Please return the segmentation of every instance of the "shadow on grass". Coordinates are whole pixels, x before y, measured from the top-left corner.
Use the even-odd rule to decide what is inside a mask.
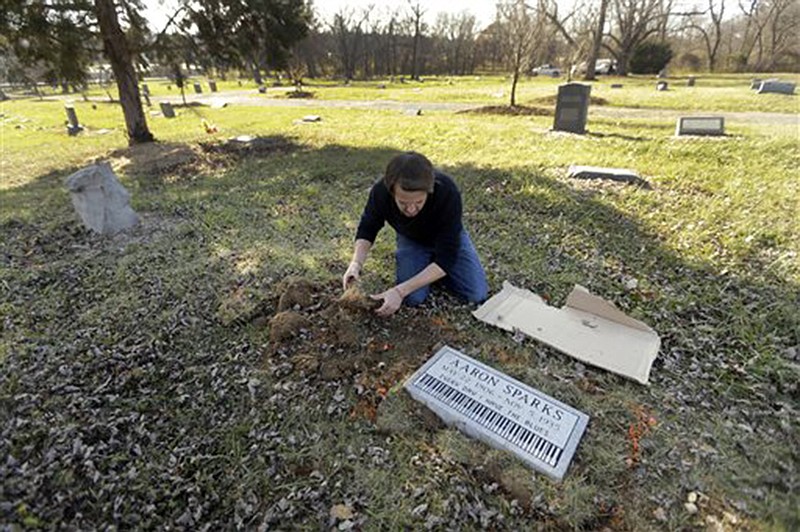
[[[780,357],[797,344],[799,287],[788,279],[767,277],[756,255],[736,274],[720,272],[711,264],[690,263],[669,249],[636,218],[617,210],[588,191],[523,168],[512,172],[470,164],[444,167],[462,187],[466,224],[484,262],[493,292],[507,279],[560,304],[576,282],[654,327],[663,337],[650,388],[638,386],[532,342],[518,347],[505,333],[477,323],[461,308],[429,308],[435,317],[463,330],[463,346],[501,369],[588,413],[593,418],[564,486],[535,477],[545,501],[527,512],[512,509],[505,494],[485,489],[470,469],[438,459],[434,434],[387,440],[371,424],[349,418],[345,407],[357,399],[350,379],[326,385],[294,377],[278,354],[263,366],[264,341],[246,327],[221,325],[215,311],[228,293],[244,286],[262,297],[289,273],[331,282],[345,269],[355,228],[369,188],[396,148],[359,149],[333,145],[314,150],[283,139],[291,149],[269,151],[260,158],[238,153],[234,164],[202,172],[191,180],[166,180],[151,188],[135,177],[131,189],[138,211],[175,222],[143,239],[99,239],[80,229],[60,183],[74,168],[45,175],[25,186],[4,191],[3,280],[9,288],[0,298],[6,321],[0,421],[11,436],[0,442],[2,453],[27,467],[6,466],[1,479],[14,509],[24,503],[27,515],[11,511],[3,519],[14,523],[34,515],[42,524],[60,522],[80,528],[100,527],[115,508],[117,525],[134,527],[167,522],[234,526],[238,523],[328,523],[331,505],[350,500],[368,527],[415,526],[413,487],[424,486],[429,511],[468,527],[475,503],[504,515],[504,526],[523,529],[532,517],[545,517],[556,527],[587,527],[606,521],[612,507],[626,528],[659,527],[651,513],[661,507],[673,529],[691,525],[682,504],[688,490],[710,496],[702,511],[708,515],[730,510],[766,522],[796,524],[796,514],[797,450],[783,443],[797,437],[797,427],[784,422],[797,398],[797,378]],[[376,243],[368,267],[376,287],[392,280],[392,232],[386,229]],[[656,420],[633,459],[629,431],[642,411]],[[123,172],[132,177],[153,155],[133,153]],[[85,446],[93,446],[92,468],[85,465]],[[195,152],[197,147],[169,145],[164,149]],[[516,353],[517,362],[503,362],[502,353]],[[68,459],[54,462],[49,450]]]

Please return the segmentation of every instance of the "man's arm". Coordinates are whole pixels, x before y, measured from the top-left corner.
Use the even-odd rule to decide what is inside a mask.
[[[446,276],[445,272],[440,266],[435,263],[431,263],[416,275],[405,281],[380,294],[370,296],[374,299],[383,301],[382,306],[375,311],[379,316],[386,317],[390,316],[396,312],[400,307],[404,298],[416,290],[433,283],[438,280]]]
[[[368,240],[359,238],[355,242],[352,259],[343,277],[343,288],[346,290],[349,284],[354,281],[357,281],[360,277],[361,270],[373,243]]]

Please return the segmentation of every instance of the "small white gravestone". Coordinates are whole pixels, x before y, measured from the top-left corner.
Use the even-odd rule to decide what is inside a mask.
[[[724,117],[718,116],[713,117],[679,117],[676,124],[675,136],[688,135],[719,136],[724,136]]]
[[[656,87],[657,91],[667,91],[668,89],[668,82],[664,81],[661,81],[657,83]]]
[[[323,119],[318,115],[307,115],[302,117],[302,121],[305,122],[319,122]]]
[[[534,469],[560,481],[564,476],[590,418],[585,414],[445,345],[404,383],[404,387],[414,399],[423,403],[448,424],[494,447],[511,452]]]
[[[135,226],[139,221],[139,217],[130,206],[130,194],[121,184],[108,163],[101,163],[81,169],[67,178],[66,185],[70,193],[73,205],[85,226],[98,233],[105,235],[112,235]]]
[[[796,86],[796,83],[777,81],[779,80],[764,80],[758,89],[758,94],[769,93],[785,94],[790,95],[794,94]]]

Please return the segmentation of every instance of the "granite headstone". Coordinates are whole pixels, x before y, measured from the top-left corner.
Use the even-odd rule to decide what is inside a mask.
[[[556,107],[554,123],[553,129],[557,131],[566,131],[581,134],[585,134],[590,98],[591,86],[578,83],[568,83],[559,86]]]

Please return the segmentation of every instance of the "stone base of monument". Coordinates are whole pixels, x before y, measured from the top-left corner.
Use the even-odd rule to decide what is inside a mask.
[[[407,380],[404,387],[414,399],[424,404],[435,413],[447,424],[493,447],[510,452],[534,469],[556,480],[563,479],[590,418],[585,414],[543,393],[452,348],[444,346]]]
[[[98,233],[105,235],[112,235],[124,230],[131,228],[138,224],[139,218],[130,206],[130,195],[120,182],[108,163],[101,163],[80,170],[67,178],[66,185],[70,193],[73,205],[85,226]]]
[[[604,179],[634,184],[649,188],[649,183],[634,172],[630,170],[617,168],[611,168],[588,166],[571,165],[568,170],[568,177],[579,179]]]

